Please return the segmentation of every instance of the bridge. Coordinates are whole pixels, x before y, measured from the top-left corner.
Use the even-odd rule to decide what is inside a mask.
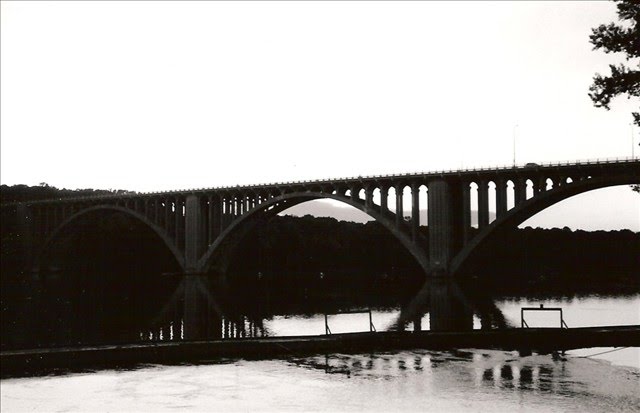
[[[47,251],[65,231],[73,231],[74,225],[81,217],[96,217],[109,212],[122,212],[148,226],[159,237],[185,274],[225,273],[231,252],[251,230],[275,215],[293,206],[310,200],[331,199],[342,202],[363,211],[388,229],[411,254],[426,274],[452,276],[459,272],[477,248],[505,228],[513,228],[544,209],[572,196],[603,187],[640,183],[640,158],[630,159],[501,167],[332,179],[148,193],[54,199],[1,205],[4,213],[17,213],[21,243],[29,268],[38,270]],[[429,231],[426,237],[420,231],[420,191],[426,192]],[[411,198],[410,215],[405,216],[404,195],[408,189]],[[471,231],[472,214],[476,214],[478,231]],[[495,219],[490,223],[490,210],[495,211]],[[478,203],[472,211],[472,198]],[[490,188],[496,195],[490,197]]]
[[[47,268],[47,254],[65,235],[79,230],[81,222],[96,221],[108,214],[118,213],[127,215],[149,228],[166,247],[167,253],[173,256],[183,278],[181,294],[185,338],[199,338],[206,330],[202,315],[208,311],[209,304],[203,294],[202,274],[224,277],[234,250],[253,229],[291,207],[310,200],[330,199],[342,202],[363,211],[385,227],[411,254],[428,277],[446,280],[463,272],[473,256],[500,237],[502,231],[514,228],[535,214],[563,200],[584,192],[615,185],[640,184],[640,158],[629,159],[515,166],[332,179],[146,193],[138,193],[55,199],[1,204],[3,220],[10,215],[17,216],[18,234],[26,272],[36,273]],[[420,211],[426,195],[428,216],[428,232],[420,230]],[[404,204],[405,198],[410,199],[410,208],[406,216]],[[406,312],[408,319],[412,317],[412,302]],[[477,229],[472,229],[472,222],[477,222]],[[494,220],[489,211],[496,211]]]

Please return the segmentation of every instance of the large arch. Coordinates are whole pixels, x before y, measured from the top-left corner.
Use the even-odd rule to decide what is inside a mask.
[[[607,187],[623,185],[630,185],[640,183],[640,177],[631,174],[618,176],[591,178],[566,184],[538,194],[532,198],[513,208],[500,218],[494,221],[475,236],[453,259],[450,266],[450,272],[453,276],[460,271],[468,260],[480,247],[488,242],[503,230],[516,227],[539,212],[559,202],[579,194]]]
[[[198,262],[198,269],[202,272],[208,272],[213,266],[215,259],[223,255],[227,247],[233,248],[254,226],[263,220],[272,217],[289,208],[304,202],[320,199],[333,199],[349,205],[367,214],[386,227],[412,255],[418,263],[426,272],[429,266],[425,248],[413,242],[410,235],[397,228],[395,224],[395,214],[391,212],[382,212],[379,206],[367,207],[364,203],[353,200],[352,198],[330,193],[308,191],[284,194],[270,199],[234,220],[216,239],[209,247]]]
[[[151,229],[162,241],[169,250],[182,270],[185,268],[184,257],[164,229],[153,223],[146,217],[130,209],[124,207],[111,205],[98,205],[81,210],[63,221],[46,239],[36,256],[36,262],[39,263],[44,255],[50,247],[53,242],[57,239],[68,226],[81,217],[87,214],[100,211],[110,211],[121,212],[129,216],[134,218]]]

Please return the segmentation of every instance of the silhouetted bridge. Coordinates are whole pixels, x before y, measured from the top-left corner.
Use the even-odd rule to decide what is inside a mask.
[[[216,319],[210,317],[212,301],[207,291],[209,278],[199,274],[225,274],[234,249],[250,231],[282,211],[303,202],[319,199],[333,199],[355,207],[369,215],[388,229],[411,254],[435,283],[426,283],[417,297],[401,312],[400,323],[410,321],[419,316],[422,296],[430,296],[433,319],[431,329],[448,329],[459,326],[450,320],[461,319],[464,325],[469,324],[470,316],[457,316],[448,298],[448,287],[439,285],[461,271],[471,255],[483,245],[492,245],[501,230],[513,228],[547,207],[578,194],[603,187],[640,183],[640,159],[628,159],[525,166],[376,176],[174,191],[157,193],[114,195],[36,201],[1,205],[3,220],[9,215],[17,214],[18,232],[25,268],[29,272],[48,268],[47,255],[68,235],[84,229],[83,225],[115,213],[129,216],[151,229],[174,257],[183,275],[180,287],[167,307],[175,306],[176,319],[173,328],[183,323],[185,340],[206,338]],[[426,200],[428,213],[428,233],[420,230],[420,204]],[[404,199],[410,200],[410,212],[405,216]],[[478,231],[471,231],[472,215],[478,226]],[[43,277],[35,276],[32,281],[37,284]],[[495,211],[495,220],[491,221],[490,209]]]
[[[185,274],[195,274],[215,271],[224,273],[232,250],[251,229],[290,207],[310,200],[331,199],[343,202],[368,214],[390,231],[413,256],[428,275],[453,275],[459,272],[474,250],[505,228],[513,228],[547,207],[578,194],[603,187],[640,183],[640,158],[608,161],[594,161],[463,170],[333,179],[137,194],[111,195],[46,200],[2,205],[4,213],[11,209],[19,215],[20,237],[28,266],[37,269],[42,263],[42,257],[61,234],[71,230],[79,219],[116,211],[129,215],[153,230],[170,251]],[[420,202],[426,198],[428,212],[428,240],[420,231]],[[477,214],[478,231],[471,232],[472,213]],[[405,217],[404,196],[410,199],[410,214]],[[490,222],[490,209],[495,211],[495,220]]]

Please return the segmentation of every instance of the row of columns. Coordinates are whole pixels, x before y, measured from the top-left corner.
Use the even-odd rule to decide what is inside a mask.
[[[379,210],[382,215],[387,215],[390,211],[388,206],[389,194],[389,189],[395,188],[395,224],[397,228],[401,229],[406,226],[404,212],[404,190],[407,186],[404,182],[399,184],[386,186],[368,185],[363,188],[356,185],[349,187],[342,187],[332,192],[338,195],[346,196],[346,191],[349,190],[349,198],[354,202],[362,203],[364,201],[365,212]],[[410,185],[411,195],[411,209],[410,226],[412,241],[416,241],[419,233],[420,219],[420,211],[419,190],[421,185],[417,182]],[[380,206],[375,206],[373,193],[377,188],[380,192]],[[364,200],[360,198],[359,193],[364,188]]]
[[[446,273],[448,264],[455,254],[471,239],[471,182],[440,179],[428,183],[429,258],[433,273],[441,272]],[[478,185],[477,196],[478,229],[483,229],[489,225],[490,204],[489,199],[489,180],[479,180],[474,182]],[[496,186],[495,203],[496,218],[504,216],[508,212],[507,197],[507,179],[494,180]],[[518,206],[527,201],[527,179],[517,177],[514,181],[514,205]],[[547,190],[547,184],[546,179],[541,179],[534,182],[533,188],[534,196]],[[566,184],[565,178],[557,178],[554,182],[554,186]]]
[[[489,201],[489,180],[478,180],[473,182],[477,184],[478,206],[478,227],[481,229],[489,225],[489,212],[490,208]],[[504,216],[508,210],[507,199],[507,194],[508,180],[504,179],[498,179],[493,181],[495,185],[495,203],[496,219]],[[514,206],[518,206],[527,201],[527,179],[523,177],[511,180],[514,186]],[[547,191],[547,179],[552,179],[554,188],[566,184],[566,177],[546,178],[542,177],[536,180],[530,180],[532,184],[533,195]],[[470,191],[466,184],[465,191]],[[470,204],[467,209],[470,211]],[[470,228],[470,220],[468,225]]]

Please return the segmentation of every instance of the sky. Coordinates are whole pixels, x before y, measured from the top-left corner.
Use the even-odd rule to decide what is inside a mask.
[[[631,112],[639,102],[616,98],[610,111],[594,107],[587,94],[594,73],[608,73],[608,64],[621,61],[623,57],[592,50],[588,37],[593,26],[616,20],[615,5],[610,2],[85,2],[2,2],[0,6],[0,182],[5,185],[46,183],[61,188],[115,188],[142,191],[154,191],[488,166],[513,164],[518,163],[628,157],[640,138],[631,125]],[[624,187],[592,194],[559,213],[561,217],[585,215],[585,209],[598,216],[615,215],[615,225],[640,230],[640,197]]]

